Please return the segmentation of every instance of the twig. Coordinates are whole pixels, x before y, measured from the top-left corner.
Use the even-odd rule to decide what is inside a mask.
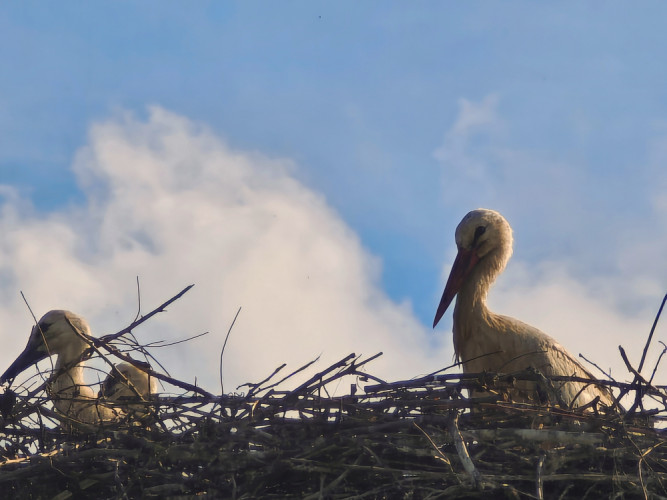
[[[36,325],[38,322],[38,321],[36,317],[23,292],[24,291],[20,291],[20,294],[24,301]]]
[[[138,274],[136,277],[137,293],[137,300],[138,306],[137,313],[134,318],[133,323],[137,321],[139,318],[141,314],[141,301],[140,282]]]
[[[350,466],[346,467],[341,474],[325,487],[321,486],[318,492],[305,497],[304,500],[312,500],[326,498],[328,497],[329,492],[334,490],[338,484],[342,482],[351,471],[353,470],[354,466],[357,466],[361,460],[362,456],[358,456],[354,463]],[[325,476],[320,476],[323,478]]]
[[[24,294],[23,291],[20,291],[21,296],[23,299],[30,313],[33,318],[35,325],[39,330],[43,340],[45,346],[49,355],[49,360],[51,364],[51,369],[54,369],[53,359],[52,361],[51,356],[50,349],[48,343],[45,338],[44,334],[35,315]]]
[[[667,300],[667,293],[663,299],[649,334],[646,344],[644,348],[639,366],[637,371],[641,373],[645,361],[651,340],[655,330],[661,314]]]
[[[315,359],[298,368],[281,379],[265,387],[260,386],[264,383],[269,380],[266,379],[258,384],[256,387],[261,388],[260,391],[265,391],[273,388],[281,384],[290,378],[301,372],[305,370],[320,359],[319,354]],[[269,378],[276,374],[281,369],[287,365],[283,364],[273,372],[273,373]]]
[[[583,354],[579,353],[579,357],[586,361],[588,363],[593,366],[601,373],[610,380],[615,380],[611,375],[602,369],[599,365],[592,361],[586,358]]]
[[[546,455],[543,451],[540,455],[537,466],[536,489],[536,495],[539,500],[543,500],[544,496],[543,489],[543,469],[546,457]]]
[[[473,488],[478,488],[480,485],[480,474],[477,470],[468,452],[468,449],[458,428],[458,412],[455,411],[450,414],[448,421],[448,429],[456,448],[460,460],[465,471],[467,472],[471,479]]]
[[[210,333],[209,331],[188,337],[184,339],[178,340],[171,342],[160,341],[150,342],[143,345],[143,347],[148,348],[160,348],[169,347],[183,343],[188,342],[195,339],[206,335]]]
[[[260,387],[272,378],[284,368],[288,364],[284,363],[278,367],[267,377],[261,381],[257,383],[245,383],[237,386],[237,390],[243,387],[249,387],[249,394],[256,388]]]
[[[346,375],[357,375],[364,376],[366,375],[358,371],[359,368],[368,363],[372,361],[384,353],[380,352],[362,361],[358,362],[357,361],[360,357],[355,359],[351,364],[345,367],[338,373],[333,375],[325,379],[320,377],[320,382],[317,387],[324,387],[332,381]],[[329,368],[338,368],[335,365]],[[350,355],[354,357],[354,354]],[[338,363],[342,363],[343,359],[342,361]]]
[[[619,346],[619,350],[626,367],[634,376],[633,386],[635,386],[635,401],[627,413],[631,415],[635,412],[637,407],[641,407],[642,399],[644,392],[644,386],[650,386],[650,385],[639,372],[632,367],[622,346]]]
[[[339,367],[344,366],[348,361],[356,356],[353,352],[351,354],[336,363],[335,363],[324,370],[316,374],[295,389],[290,392],[289,396],[293,396],[300,392],[305,388],[309,386],[313,383],[323,378],[327,374]]]
[[[151,376],[187,391],[197,393],[210,399],[211,401],[217,399],[214,395],[195,385],[180,381],[169,376],[150,370],[129,356],[121,352],[111,345],[106,344],[101,346],[115,356],[131,364],[137,368],[147,373]]]
[[[239,307],[230,326],[226,335],[220,355],[220,361],[219,370],[221,390],[221,394],[224,394],[223,371],[223,357],[226,345],[230,335],[233,327],[238,317],[242,307]]]
[[[667,352],[667,344],[661,341],[658,343],[662,344],[663,348],[662,352],[661,352],[655,365],[653,371],[649,380],[649,384],[651,384],[653,380],[656,373],[658,367],[662,358]]]
[[[188,286],[176,295],[159,306],[155,309],[139,319],[135,321],[130,325],[117,333],[94,339],[95,345],[106,344],[130,332],[135,328],[156,314],[164,311],[166,307],[180,298],[194,286],[194,284]]]
[[[449,465],[451,471],[453,471],[450,460],[448,458],[436,444],[431,437],[427,434],[425,430],[420,427],[417,423],[413,421],[413,424],[426,438],[437,453],[440,460]]]

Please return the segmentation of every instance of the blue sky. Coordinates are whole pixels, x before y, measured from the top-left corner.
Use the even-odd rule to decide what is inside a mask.
[[[42,301],[35,309],[70,308],[113,331],[113,312],[132,305],[134,276],[143,276],[146,293],[155,290],[155,302],[192,281],[206,290],[207,269],[217,264],[203,257],[189,267],[178,243],[168,235],[173,213],[158,209],[181,195],[192,201],[175,179],[197,162],[215,162],[199,148],[225,151],[219,169],[243,156],[247,182],[207,173],[187,186],[210,202],[179,207],[197,222],[223,214],[220,228],[190,235],[199,245],[247,254],[242,231],[230,230],[240,219],[226,210],[236,199],[208,194],[209,182],[265,193],[254,209],[283,213],[265,200],[275,196],[288,214],[311,212],[298,237],[282,226],[264,262],[276,255],[299,255],[301,238],[331,242],[319,255],[342,263],[331,275],[356,272],[362,277],[332,285],[323,276],[320,288],[355,287],[362,310],[348,310],[337,295],[313,304],[294,302],[289,319],[313,311],[306,331],[323,330],[322,336],[337,336],[317,309],[330,301],[350,332],[334,348],[324,341],[295,354],[292,361],[307,360],[312,353],[355,350],[356,339],[376,327],[378,349],[391,351],[393,340],[383,347],[383,335],[408,336],[407,342],[425,345],[409,369],[434,370],[451,362],[450,317],[434,335],[428,331],[454,251],[453,230],[466,211],[482,206],[502,211],[515,229],[515,258],[490,298],[493,307],[542,327],[576,353],[597,348],[603,335],[609,351],[600,353],[604,364],[617,366],[616,346],[630,335],[643,340],[667,285],[665,262],[667,216],[667,65],[664,61],[664,5],[656,2],[640,10],[621,2],[285,2],[124,2],[11,3],[0,6],[0,185],[5,186],[3,220],[5,244],[2,293],[7,299],[3,316],[12,325],[30,324],[17,293],[26,288]],[[244,292],[211,287],[211,295],[183,306],[181,330],[163,334],[188,334],[187,314],[207,316],[196,328],[225,331],[236,307],[253,303],[252,285]],[[32,241],[46,252],[53,268],[70,270],[47,283],[28,259],[24,241]],[[170,151],[169,134],[179,137],[191,156],[177,165],[159,151]],[[140,213],[152,199],[157,205],[143,226],[131,227],[138,217],[122,218],[120,212]],[[302,258],[286,259],[296,267],[280,279],[269,265],[257,283],[294,277]],[[217,316],[197,313],[197,307],[214,309],[218,293],[232,303]],[[71,295],[64,291],[105,282],[105,294]],[[272,366],[282,363],[287,353],[275,350],[261,361]],[[146,241],[151,263],[127,249]],[[254,318],[256,329],[294,328]],[[175,265],[183,269],[182,283],[167,278]],[[101,220],[117,220],[119,225],[99,230]],[[266,226],[258,223],[255,237],[262,241]],[[242,270],[247,263],[231,260],[226,264]],[[238,339],[239,357],[249,356]],[[397,359],[388,352],[387,371]],[[199,378],[216,380],[204,369]]]

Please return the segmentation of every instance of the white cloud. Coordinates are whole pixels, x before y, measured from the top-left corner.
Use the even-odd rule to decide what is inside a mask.
[[[294,164],[231,148],[207,128],[159,108],[152,108],[146,121],[127,113],[91,127],[89,143],[78,152],[73,168],[88,202],[49,214],[39,214],[12,188],[2,188],[3,203],[0,207],[0,285],[3,352],[0,361],[6,367],[24,345],[32,322],[17,292],[23,290],[38,315],[52,308],[69,308],[87,317],[97,335],[112,333],[127,325],[136,312],[135,276],[141,276],[143,313],[191,283],[197,284],[189,294],[135,332],[141,341],[174,340],[210,330],[208,337],[154,352],[173,375],[218,392],[218,362],[224,336],[238,306],[244,307],[226,349],[224,370],[227,392],[242,382],[259,380],[285,361],[292,370],[322,353],[321,368],[351,352],[369,355],[382,350],[386,354],[368,368],[371,373],[389,379],[410,377],[441,368],[453,360],[449,335],[434,335],[414,318],[409,304],[395,304],[380,289],[381,262],[366,251],[357,236],[327,204],[325,199],[296,180]],[[632,220],[632,236],[622,235],[606,214],[582,216],[580,173],[570,165],[502,147],[503,123],[497,112],[497,98],[489,97],[480,104],[462,102],[461,115],[447,135],[441,153],[452,211],[451,242],[456,223],[468,209],[485,206],[505,212],[516,231],[516,255],[490,297],[491,308],[533,324],[561,341],[573,354],[583,353],[622,379],[627,377],[616,347],[622,343],[633,360],[638,359],[667,277],[657,263],[667,245],[662,229],[667,226],[658,204],[645,220]],[[604,272],[577,272],[604,262]],[[478,165],[475,176],[459,165]],[[532,243],[543,252],[537,257],[527,249]],[[655,340],[664,339],[664,328],[659,327]],[[661,163],[658,152],[652,164]]]
[[[38,315],[52,308],[68,308],[88,318],[96,335],[112,333],[127,325],[136,312],[135,275],[141,277],[143,313],[191,283],[197,284],[185,297],[136,332],[141,341],[174,340],[210,330],[207,337],[154,353],[176,378],[197,382],[212,391],[218,392],[218,362],[224,336],[239,305],[244,307],[225,350],[225,390],[232,390],[237,384],[261,379],[285,361],[292,370],[322,353],[320,368],[352,352],[370,355],[382,350],[386,354],[368,368],[370,373],[390,379],[413,376],[443,367],[453,358],[448,346],[432,353],[432,334],[414,318],[409,305],[392,303],[379,287],[381,263],[364,249],[357,236],[319,195],[296,180],[292,163],[232,149],[205,127],[160,108],[151,108],[145,122],[128,113],[92,126],[89,144],[78,153],[73,167],[88,204],[45,215],[34,213],[17,195],[5,196],[0,222],[4,233],[1,247],[3,346],[0,364],[8,365],[24,344],[32,324],[17,295],[23,289]]]
[[[459,114],[455,122],[445,136],[444,144],[434,152],[434,157],[450,168],[449,173],[453,174],[448,183],[453,189],[447,193],[453,195],[462,181],[466,180],[476,182],[481,180],[489,174],[489,166],[486,161],[480,161],[480,154],[476,155],[469,154],[469,149],[480,147],[480,142],[476,140],[481,134],[487,140],[494,137],[502,132],[504,125],[497,113],[498,97],[492,94],[487,96],[479,103],[464,99],[459,100]]]

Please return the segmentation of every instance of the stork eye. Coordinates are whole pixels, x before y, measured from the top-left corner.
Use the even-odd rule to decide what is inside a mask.
[[[475,242],[485,233],[486,229],[486,227],[484,226],[478,226],[475,231],[474,236],[473,242]]]

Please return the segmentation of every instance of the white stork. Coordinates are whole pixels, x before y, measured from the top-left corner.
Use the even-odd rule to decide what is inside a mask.
[[[157,391],[157,379],[151,375],[146,371],[141,370],[135,365],[125,362],[115,365],[114,370],[106,379],[103,384],[99,393],[99,397],[109,401],[126,404],[125,409],[132,411],[135,416],[140,416],[146,414],[146,406],[143,402],[148,401]],[[138,365],[141,365],[150,371],[150,364],[143,362],[134,362]]]
[[[504,269],[512,253],[512,229],[501,213],[486,209],[478,209],[470,212],[463,218],[456,230],[455,237],[458,251],[433,322],[434,329],[455,296],[457,296],[453,316],[453,337],[455,352],[458,360],[462,361],[464,373],[476,373],[485,371],[505,373],[511,373],[532,367],[547,376],[570,376],[593,378],[591,374],[564,348],[555,340],[538,329],[513,318],[492,313],[487,307],[486,299],[490,286]],[[553,382],[563,402],[574,407],[586,405],[599,395],[601,403],[611,405],[613,401],[611,393],[604,387],[574,382],[561,383]],[[510,394],[515,401],[536,401],[535,384],[517,384],[517,389]]]
[[[32,365],[51,355],[58,355],[50,384],[50,391],[56,410],[73,421],[88,424],[96,424],[117,420],[125,414],[123,406],[105,404],[119,399],[119,395],[128,396],[128,391],[135,395],[136,399],[146,398],[155,392],[155,379],[150,383],[146,373],[134,367],[129,369],[122,364],[115,368],[125,375],[122,381],[116,381],[118,375],[110,375],[105,384],[109,386],[126,384],[124,388],[108,389],[106,398],[100,399],[91,386],[85,383],[83,374],[84,362],[79,358],[90,345],[91,330],[85,319],[74,313],[64,310],[52,310],[45,314],[32,329],[28,342],[24,350],[0,378],[0,383],[12,380],[20,373]],[[130,389],[126,382],[133,384],[134,389]]]

